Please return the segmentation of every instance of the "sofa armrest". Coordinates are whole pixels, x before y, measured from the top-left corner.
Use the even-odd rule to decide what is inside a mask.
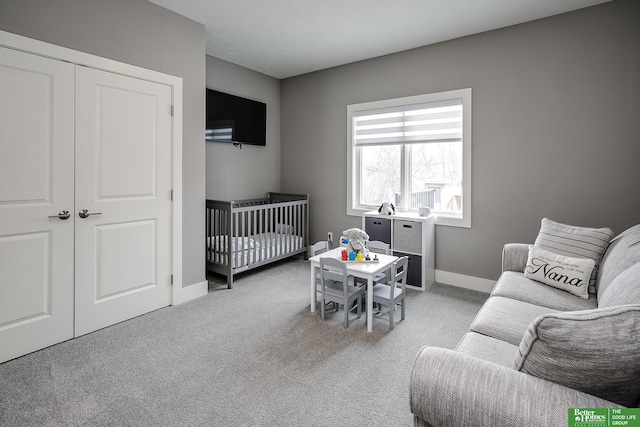
[[[504,245],[502,255],[502,272],[509,271],[524,272],[528,258],[529,244],[523,243],[509,243]]]
[[[568,421],[568,408],[612,408],[621,406],[603,399],[499,365],[447,349],[431,347],[422,347],[414,363],[410,385],[410,405],[416,425],[449,426],[468,426],[472,425],[495,426],[537,425],[544,426],[566,426]]]

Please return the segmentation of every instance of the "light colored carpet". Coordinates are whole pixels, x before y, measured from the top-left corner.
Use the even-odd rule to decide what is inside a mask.
[[[319,313],[309,312],[309,263],[298,258],[238,276],[231,291],[219,280],[211,282],[208,296],[174,307],[168,307],[48,348],[0,365],[0,426],[398,426],[410,426],[412,422],[409,406],[409,380],[414,358],[422,345],[453,348],[467,330],[475,315],[489,295],[435,283],[426,292],[408,291],[407,318],[389,332],[387,315],[375,315],[374,333],[367,333],[365,315],[357,320],[354,314],[348,330],[342,327],[343,312],[329,314],[326,321],[321,321]]]

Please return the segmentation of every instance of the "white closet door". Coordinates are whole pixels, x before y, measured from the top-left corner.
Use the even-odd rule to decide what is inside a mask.
[[[70,64],[0,47],[0,363],[73,337],[74,247],[73,235],[74,223],[74,96],[74,67]],[[63,211],[70,211],[69,219],[49,218]]]
[[[172,90],[169,86],[84,67],[77,67],[76,78],[76,259],[76,336],[113,324],[170,304],[171,290],[171,175],[172,119],[171,114]],[[84,209],[90,215],[82,219],[79,213]]]

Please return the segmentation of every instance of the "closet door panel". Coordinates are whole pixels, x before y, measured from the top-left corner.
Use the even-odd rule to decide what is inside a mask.
[[[171,139],[172,119],[171,114],[172,90],[169,86],[79,66],[77,70],[76,103],[76,248],[76,335],[84,334],[170,304],[171,278]],[[90,215],[82,218],[79,213],[83,208]]]
[[[0,159],[0,344],[0,363],[73,337],[74,247],[74,217],[63,219],[66,215],[56,216],[62,211],[74,211],[74,68],[71,64],[5,48],[0,48]]]

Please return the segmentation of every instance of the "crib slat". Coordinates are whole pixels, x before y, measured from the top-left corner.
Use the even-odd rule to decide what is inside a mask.
[[[280,228],[275,231],[280,231],[284,227],[285,217],[285,210],[284,206],[279,206],[278,209],[279,212],[278,217],[278,224],[280,224]],[[277,233],[276,235],[277,243],[275,247],[277,252],[277,256],[281,255],[283,241],[282,237],[282,233]]]
[[[251,239],[254,239],[257,234],[257,225],[259,208],[257,208],[252,211],[251,227],[250,236]],[[261,261],[260,256],[260,252],[257,244],[252,245],[252,257],[256,262]]]
[[[293,240],[293,235],[299,235],[297,226],[298,222],[298,211],[299,205],[295,205],[291,207],[292,211],[292,227],[290,235],[291,235],[290,239],[289,240],[291,244],[290,250],[298,249],[297,248],[297,242]]]

